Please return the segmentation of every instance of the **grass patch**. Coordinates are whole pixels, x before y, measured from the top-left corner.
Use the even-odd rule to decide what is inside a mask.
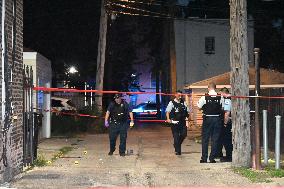
[[[239,174],[247,178],[251,181],[255,183],[268,183],[273,181],[269,179],[271,177],[268,172],[264,171],[256,171],[249,168],[245,168],[241,167],[239,168],[235,168],[233,169],[235,173]]]
[[[52,160],[51,158],[51,162],[53,162],[59,158],[63,156],[74,149],[73,147],[68,146],[66,147],[61,148],[57,154],[53,155]]]
[[[273,166],[269,165],[269,166],[265,168],[265,171],[272,177],[276,178],[280,178],[284,177],[284,170],[282,169],[275,169]]]
[[[40,156],[39,154],[36,160],[35,159],[32,165],[34,167],[42,167],[48,165],[48,160],[46,160],[44,156],[40,154]]]

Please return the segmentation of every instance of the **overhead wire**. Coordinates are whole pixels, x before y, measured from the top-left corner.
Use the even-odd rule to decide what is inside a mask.
[[[106,9],[108,14],[118,14],[136,16],[151,17],[156,18],[167,19],[184,20],[202,23],[208,23],[222,25],[227,25],[229,24],[228,19],[204,19],[195,17],[191,17],[185,18],[175,16],[167,14],[163,14],[156,12],[150,11],[140,8],[133,7],[128,5],[122,5],[117,3],[109,2],[112,4],[108,4],[106,5]],[[125,9],[124,11],[122,10],[115,10],[111,9],[110,5],[114,5],[119,6]],[[142,11],[140,12],[128,12],[125,10],[132,11]],[[248,25],[249,28],[253,28],[253,26]],[[126,0],[119,0],[117,1],[122,1],[126,2]],[[223,21],[223,22],[220,21],[224,20]]]

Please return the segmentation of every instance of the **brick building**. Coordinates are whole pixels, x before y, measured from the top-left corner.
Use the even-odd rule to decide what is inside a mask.
[[[1,54],[0,58],[1,64],[0,68],[1,74],[1,96],[1,102],[0,117],[1,121],[0,140],[0,183],[2,183],[10,180],[22,170],[23,162],[23,94],[22,60],[23,46],[23,0],[1,0],[0,5],[0,12],[1,18],[0,25],[1,30],[0,34],[1,44]]]

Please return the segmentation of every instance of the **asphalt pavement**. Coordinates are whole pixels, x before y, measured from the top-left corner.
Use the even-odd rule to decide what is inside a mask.
[[[9,184],[9,187],[18,188],[29,188],[33,189],[40,188],[77,188],[112,187],[212,187],[255,187],[284,186],[284,179],[276,179],[271,183],[253,183],[246,178],[234,173],[231,167],[231,163],[209,163],[199,164],[201,153],[201,144],[196,142],[195,138],[200,136],[200,129],[189,129],[187,138],[182,146],[182,156],[175,155],[173,145],[173,140],[170,127],[166,127],[159,124],[142,124],[133,129],[129,130],[127,144],[127,148],[128,154],[124,157],[119,156],[118,150],[114,152],[113,156],[108,156],[109,147],[108,134],[84,135],[74,138],[53,138],[42,141],[39,145],[39,153],[47,159],[50,159],[56,154],[60,148],[68,146],[74,147],[72,151],[47,166],[41,167],[36,167],[17,176],[13,182]],[[117,143],[119,146],[119,139]]]

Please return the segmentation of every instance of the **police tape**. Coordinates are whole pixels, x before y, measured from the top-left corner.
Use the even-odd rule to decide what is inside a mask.
[[[78,113],[74,113],[62,111],[57,110],[53,109],[49,110],[46,109],[42,110],[44,109],[32,108],[38,110],[41,112],[41,111],[46,112],[56,113],[56,115],[68,115],[72,116],[85,117],[97,118],[101,118],[103,117],[93,115],[85,114]]]
[[[173,96],[177,93],[165,93],[159,92],[161,93],[155,92],[127,92],[102,90],[82,90],[78,89],[62,88],[53,88],[39,87],[35,87],[32,89],[36,91],[51,92],[64,92],[83,93],[88,93],[107,94],[120,94],[131,95],[135,94],[140,95],[145,95],[149,94],[167,96]],[[245,99],[250,98],[269,99],[284,99],[284,96],[250,96],[232,95],[224,95],[233,99]],[[223,96],[220,94],[215,95],[203,94],[198,94],[184,93],[180,95],[187,96],[195,96],[199,97],[204,96]]]
[[[36,108],[33,108],[40,111],[47,112],[55,113],[57,115],[67,115],[77,117],[87,117],[100,119],[104,119],[104,117],[92,115],[87,114],[75,113],[67,112],[56,110],[44,110]],[[165,120],[149,119],[145,119],[139,120],[141,119],[134,119],[135,122],[158,122],[162,123],[167,121]]]

